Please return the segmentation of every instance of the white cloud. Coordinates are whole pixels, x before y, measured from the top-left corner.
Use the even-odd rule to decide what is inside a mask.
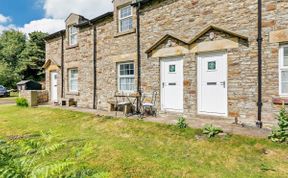
[[[47,17],[55,18],[56,19],[60,18],[61,19],[66,19],[67,16],[72,12],[77,14],[82,15],[88,18],[93,18],[112,10],[113,8],[112,0],[60,0],[62,1],[56,0],[41,0],[43,4],[43,8],[45,11]]]
[[[36,0],[34,5],[39,8],[43,8],[45,12],[45,18],[37,20],[32,21],[26,24],[22,27],[16,27],[15,25],[11,24],[12,20],[10,17],[3,16],[0,12],[0,33],[6,30],[12,29],[19,30],[27,34],[34,31],[40,31],[45,32],[50,34],[65,28],[64,20],[67,18],[70,13],[75,13],[83,16],[90,19],[96,17],[109,11],[113,10],[112,0]]]
[[[0,15],[0,24],[2,24],[7,23],[12,21],[13,20],[9,17],[5,16],[1,14]]]
[[[0,34],[4,31],[6,30],[15,29],[17,28],[12,24],[8,25],[3,26],[5,25],[0,25]]]
[[[36,20],[24,25],[23,27],[19,28],[19,30],[27,34],[31,32],[38,31],[45,32],[50,34],[63,29],[65,28],[65,24],[63,19],[51,19],[43,18],[45,19]]]

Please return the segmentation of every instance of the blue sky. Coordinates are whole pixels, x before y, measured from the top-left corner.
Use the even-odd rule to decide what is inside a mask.
[[[52,33],[62,29],[65,27],[64,21],[70,13],[75,13],[83,15],[87,18],[93,18],[113,9],[112,0],[0,0],[0,33],[4,30],[15,29],[23,32],[27,34],[33,31],[41,31],[49,33]]]
[[[0,0],[1,4],[0,5],[0,11],[4,16],[8,16],[12,18],[13,24],[15,24],[17,26],[22,26],[27,23],[28,23],[33,20],[40,19],[45,17],[45,13],[44,9],[40,6],[41,4],[34,0]]]

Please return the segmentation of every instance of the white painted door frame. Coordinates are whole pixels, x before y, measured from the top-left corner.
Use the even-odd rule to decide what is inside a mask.
[[[58,86],[57,88],[58,82],[58,73],[54,71],[52,72],[50,72],[50,99],[52,103],[57,102],[58,102]]]
[[[219,52],[200,53],[197,57],[197,110],[198,114],[203,115],[210,115],[217,116],[228,117],[228,61],[227,52],[225,51],[217,51]],[[226,85],[224,89],[225,93],[223,97],[224,97],[224,102],[220,103],[216,103],[219,101],[213,101],[214,104],[222,104],[223,108],[219,113],[206,111],[206,112],[202,110],[203,102],[203,97],[202,78],[203,62],[203,58],[208,57],[206,58],[210,57],[214,58],[213,57],[218,56],[216,57],[222,56],[222,60],[224,68],[223,70],[224,77],[219,81],[210,81],[212,82],[220,87]],[[224,85],[223,84],[222,80],[224,80]]]
[[[161,96],[161,100],[160,98],[161,104],[161,110],[164,111],[183,113],[184,109],[184,89],[183,85],[184,77],[184,71],[183,58],[182,56],[178,56],[176,57],[171,57],[161,58],[160,63],[160,84],[161,92],[160,90]],[[175,68],[175,73],[168,71],[170,70],[170,66]]]

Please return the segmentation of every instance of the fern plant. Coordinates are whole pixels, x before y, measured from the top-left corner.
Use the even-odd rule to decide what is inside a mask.
[[[42,163],[41,160],[45,159],[46,157],[55,153],[66,147],[66,143],[58,143],[52,142],[53,138],[50,133],[42,133],[37,137],[29,138],[17,140],[9,141],[0,141],[0,177],[22,178],[26,177],[37,178],[60,177],[94,177],[92,176],[100,173],[89,168],[83,163],[84,159],[82,156],[78,157],[73,157],[67,159],[61,160],[52,160],[49,162]],[[77,150],[83,155],[88,155],[85,153],[91,149],[88,145],[83,147],[85,148]]]
[[[283,106],[279,113],[278,118],[277,116],[278,122],[278,128],[273,130],[271,134],[268,138],[274,142],[284,143],[284,142],[288,143],[288,115],[286,111],[285,106]]]
[[[214,127],[211,123],[211,125],[206,125],[203,129],[203,134],[207,135],[209,139],[210,138],[215,137],[217,135],[224,132],[223,131],[221,128]]]

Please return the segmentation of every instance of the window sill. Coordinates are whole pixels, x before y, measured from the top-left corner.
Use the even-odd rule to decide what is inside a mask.
[[[272,99],[273,103],[274,104],[278,105],[282,105],[284,103],[286,105],[288,105],[288,97],[276,97]]]
[[[77,43],[76,45],[72,45],[67,47],[66,50],[67,50],[79,47],[79,45]]]
[[[70,95],[79,96],[79,92],[68,92],[67,95]]]
[[[134,27],[133,29],[123,32],[118,32],[115,36],[114,34],[114,38],[116,38],[122,36],[123,36],[137,32],[136,31],[136,30]]]
[[[140,94],[138,92],[134,91],[119,91],[115,93],[115,96],[122,97],[140,97]]]

